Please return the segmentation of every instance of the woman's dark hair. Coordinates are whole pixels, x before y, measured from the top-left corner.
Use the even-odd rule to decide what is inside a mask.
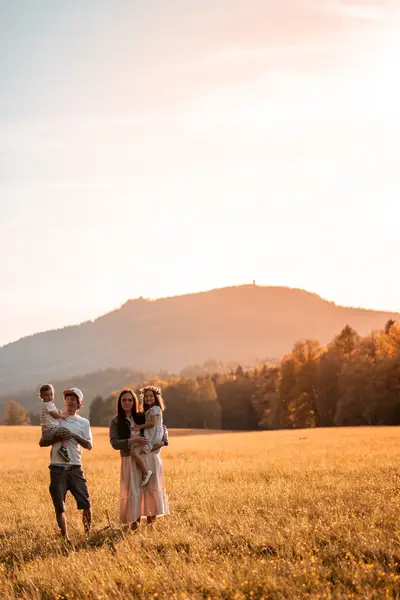
[[[125,388],[120,392],[117,403],[117,418],[118,434],[119,438],[124,439],[129,439],[131,436],[130,428],[127,422],[126,417],[125,411],[122,407],[121,399],[123,395],[128,393],[132,395],[133,400],[132,415],[133,420],[137,423],[137,419],[139,412],[139,404],[138,399],[134,391],[129,388]]]

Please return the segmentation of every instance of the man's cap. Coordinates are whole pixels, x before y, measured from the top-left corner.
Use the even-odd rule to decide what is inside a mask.
[[[83,401],[83,397],[84,397],[83,393],[80,389],[73,387],[71,387],[63,392],[64,397],[70,395],[74,395],[81,401]]]

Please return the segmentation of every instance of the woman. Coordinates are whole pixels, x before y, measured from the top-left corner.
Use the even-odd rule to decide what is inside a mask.
[[[110,423],[110,442],[113,448],[120,451],[121,459],[120,494],[120,519],[122,524],[129,524],[132,529],[136,529],[142,516],[147,517],[147,521],[150,526],[157,516],[169,514],[168,503],[165,489],[162,464],[159,450],[162,446],[167,444],[167,434],[162,443],[153,448],[153,452],[142,454],[148,469],[152,471],[152,477],[146,487],[141,487],[142,475],[134,459],[131,455],[131,445],[139,443],[145,445],[147,441],[139,435],[132,435],[131,428],[144,423],[144,414],[140,412],[137,396],[131,389],[123,389],[119,396],[117,404],[117,413]]]

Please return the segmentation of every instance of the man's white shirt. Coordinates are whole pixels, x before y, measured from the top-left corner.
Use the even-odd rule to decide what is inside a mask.
[[[52,445],[50,465],[57,465],[68,466],[77,465],[81,465],[82,446],[73,438],[68,439],[68,452],[70,459],[70,463],[64,462],[56,450],[61,447],[62,442],[57,442]],[[69,416],[65,419],[63,419],[62,426],[68,429],[71,433],[76,434],[88,441],[92,442],[92,435],[89,420],[76,414],[72,416]]]

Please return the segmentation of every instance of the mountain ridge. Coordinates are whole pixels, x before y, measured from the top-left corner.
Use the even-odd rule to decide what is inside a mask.
[[[250,363],[263,357],[278,358],[290,350],[295,341],[306,337],[318,339],[325,344],[348,323],[361,334],[383,326],[389,318],[400,318],[398,313],[340,306],[313,293],[301,289],[278,286],[244,285],[151,300],[141,297],[128,300],[118,308],[93,320],[31,335],[0,347],[0,393],[7,393],[38,385],[41,380],[67,378],[103,369],[128,367],[146,371],[158,371],[162,369],[176,373],[189,364],[201,363],[210,358],[226,362],[235,361]]]

